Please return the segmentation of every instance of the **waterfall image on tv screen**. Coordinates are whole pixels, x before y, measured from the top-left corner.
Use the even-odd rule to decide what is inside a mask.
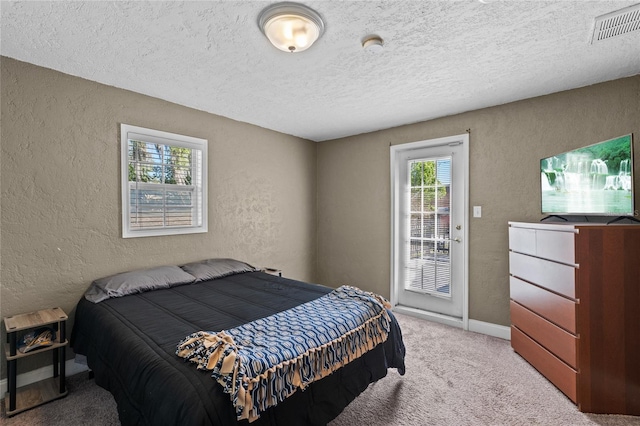
[[[633,168],[632,135],[628,135],[598,143],[541,160],[541,189],[543,214],[621,215],[633,215],[634,210],[633,197]]]

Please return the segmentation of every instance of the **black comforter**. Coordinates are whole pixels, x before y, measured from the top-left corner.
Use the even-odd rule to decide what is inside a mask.
[[[249,423],[237,421],[229,395],[223,393],[220,385],[210,377],[210,372],[197,370],[194,365],[175,356],[176,344],[190,333],[201,330],[220,331],[291,308],[330,293],[331,288],[277,277],[261,272],[250,272],[202,282],[111,299],[95,304],[83,299],[78,304],[70,343],[75,352],[86,356],[98,384],[111,392],[117,403],[122,425],[232,425]],[[251,425],[324,425],[336,416],[371,383],[385,376],[389,367],[404,373],[404,347],[399,327],[391,314],[392,328],[388,340],[349,364],[266,411]]]

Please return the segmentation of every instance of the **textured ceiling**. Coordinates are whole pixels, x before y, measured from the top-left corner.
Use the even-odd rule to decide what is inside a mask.
[[[270,45],[257,26],[258,15],[271,1],[161,2],[91,1],[79,2],[1,2],[1,51],[2,55],[117,87],[122,88],[315,141],[332,139],[402,125],[611,80],[640,73],[640,31],[592,45],[590,41],[594,17],[638,3],[634,1],[535,1],[513,0],[405,1],[304,1],[325,19],[326,33],[310,50],[296,54],[283,53]],[[384,51],[373,54],[361,49],[364,36],[377,34],[385,41]]]

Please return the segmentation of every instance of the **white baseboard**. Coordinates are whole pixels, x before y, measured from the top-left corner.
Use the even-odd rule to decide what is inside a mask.
[[[459,328],[463,328],[463,324],[462,319],[436,313],[410,307],[397,305],[393,307],[392,311],[407,315],[412,316],[430,321],[439,323]]]
[[[510,327],[508,327],[496,324],[470,319],[469,322],[469,331],[475,332],[488,335],[495,337],[501,338],[506,340],[510,340],[511,336],[511,331]]]
[[[49,378],[53,376],[53,366],[47,366],[21,374],[17,375],[17,388]],[[89,370],[86,364],[77,363],[74,359],[65,361],[65,375],[69,376]],[[8,383],[7,379],[2,379],[0,382],[0,395],[4,395],[7,391]]]
[[[393,312],[412,316],[434,322],[440,323],[454,327],[463,328],[463,323],[461,319],[440,314],[409,307],[396,305],[398,306],[393,307]],[[508,340],[510,340],[510,327],[508,327],[496,324],[470,319],[468,322],[468,331],[479,333]]]

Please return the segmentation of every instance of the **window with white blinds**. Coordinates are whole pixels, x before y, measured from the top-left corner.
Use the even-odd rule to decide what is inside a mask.
[[[207,203],[206,199],[207,165],[207,140],[122,124],[121,129],[122,175],[122,214],[124,238],[207,232]]]

